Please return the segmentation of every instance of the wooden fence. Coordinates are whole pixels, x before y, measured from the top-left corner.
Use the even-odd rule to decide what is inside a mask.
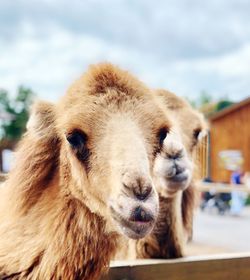
[[[238,191],[245,192],[249,194],[250,194],[250,189],[248,186],[241,184],[242,185],[233,184],[215,183],[207,183],[201,182],[198,187],[198,190],[202,192],[210,191],[216,193],[229,193],[233,191]]]
[[[139,260],[127,262],[126,261],[120,262],[115,262],[111,263],[111,267],[107,275],[102,278],[102,280],[225,280],[250,280],[250,253],[243,253],[241,254],[230,254],[190,257],[173,260]]]

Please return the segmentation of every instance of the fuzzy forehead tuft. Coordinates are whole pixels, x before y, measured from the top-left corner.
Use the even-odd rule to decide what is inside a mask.
[[[190,108],[191,110],[191,107],[187,101],[171,92],[163,89],[160,89],[155,91],[157,95],[158,96],[162,97],[164,101],[164,103],[166,103],[168,109],[172,110],[176,110],[186,108]]]
[[[187,101],[173,93],[163,89],[159,89],[154,91],[154,92],[157,96],[161,98],[162,103],[172,112],[173,112],[178,115],[180,123],[181,123],[182,127],[190,128],[195,126],[200,129],[202,130],[206,130],[208,129],[208,125],[203,115],[197,110],[193,108],[192,107]]]
[[[92,95],[97,95],[105,93],[109,90],[113,90],[127,94],[134,94],[137,92],[141,92],[146,90],[145,86],[137,79],[132,75],[126,71],[125,71],[114,65],[109,63],[99,63],[101,64],[91,65],[88,70],[83,77],[86,91]]]

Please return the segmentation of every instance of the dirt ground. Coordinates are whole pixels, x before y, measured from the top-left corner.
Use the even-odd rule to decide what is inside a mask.
[[[245,207],[240,217],[234,217],[229,214],[226,214],[222,216],[217,214],[215,211],[205,212],[197,211],[194,221],[194,230],[193,241],[188,245],[186,253],[188,255],[201,255],[221,253],[234,252],[250,252],[250,207]]]

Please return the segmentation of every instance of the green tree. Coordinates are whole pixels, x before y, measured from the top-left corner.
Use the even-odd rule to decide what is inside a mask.
[[[25,131],[26,125],[28,118],[28,114],[29,108],[34,96],[34,94],[31,89],[20,86],[18,89],[16,97],[12,98],[8,97],[8,92],[5,90],[0,90],[0,140],[14,141],[19,139],[24,131]]]
[[[191,105],[195,108],[199,109],[210,104],[214,102],[213,97],[213,96],[204,90],[200,92],[199,96],[195,99],[186,98]]]
[[[193,100],[188,99],[188,100],[193,107],[197,109],[198,109],[206,115],[204,116],[208,116],[212,115],[217,112],[224,109],[225,108],[234,104],[235,103],[231,101],[226,97],[222,97],[224,98],[218,99],[214,98],[212,95],[207,92],[203,90],[203,91],[200,92],[200,94],[197,99]]]
[[[198,102],[199,107],[201,107],[205,105],[210,104],[213,102],[213,96],[207,92],[203,90],[202,92],[201,90],[200,96]]]
[[[227,107],[228,107],[234,104],[235,103],[229,100],[221,100],[217,103],[216,107],[216,111],[219,111],[226,108]]]

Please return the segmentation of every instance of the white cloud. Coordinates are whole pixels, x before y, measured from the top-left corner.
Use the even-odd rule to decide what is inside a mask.
[[[216,96],[227,95],[236,100],[249,96],[250,50],[250,21],[248,13],[250,6],[249,1],[237,0],[206,1],[194,0],[159,0],[156,5],[150,0],[127,1],[123,0],[91,1],[68,1],[64,0],[44,1],[30,1],[20,0],[14,1],[2,0],[0,5],[0,86],[14,92],[19,83],[29,86],[45,99],[55,100],[64,93],[68,85],[85,70],[88,64],[106,60],[116,63],[132,71],[148,84],[155,87],[165,87],[182,95],[189,96],[195,96],[202,90],[206,90]]]

